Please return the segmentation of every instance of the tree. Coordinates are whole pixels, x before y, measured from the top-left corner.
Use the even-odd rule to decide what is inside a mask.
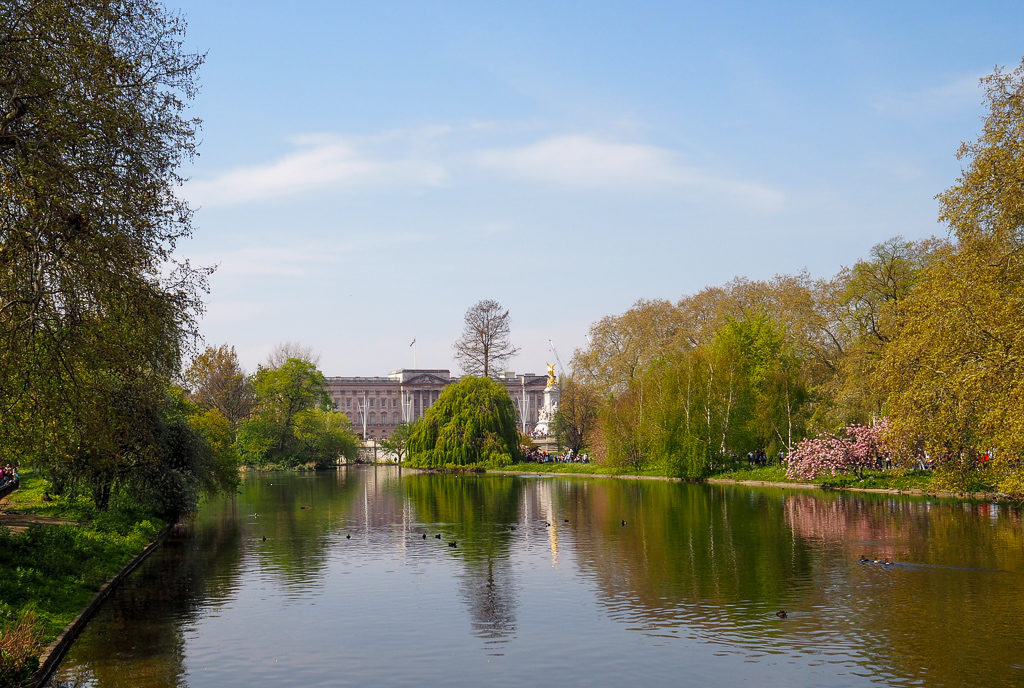
[[[885,348],[875,381],[886,391],[886,409],[894,438],[901,447],[927,450],[932,457],[957,466],[954,477],[962,482],[975,472],[974,454],[995,449],[994,469],[999,487],[1016,494],[1024,492],[1018,459],[1024,449],[1024,270],[1024,118],[1024,61],[1010,73],[999,70],[982,80],[989,112],[977,141],[962,144],[957,156],[970,162],[954,185],[938,196],[941,203],[940,220],[947,222],[958,244],[940,250],[927,267],[917,287],[898,306],[892,340]]]
[[[414,466],[442,468],[450,466],[507,465],[521,460],[516,424],[517,418],[516,410],[504,387],[490,378],[468,376],[444,388],[437,401],[414,426],[408,442],[410,464]]]
[[[686,321],[683,313],[667,300],[639,300],[626,312],[617,316],[607,316],[591,326],[588,337],[590,344],[586,349],[575,352],[573,359],[573,369],[582,383],[590,385],[602,393],[618,394],[624,392],[643,366],[662,354],[675,343]]]
[[[302,410],[295,417],[294,435],[298,444],[297,463],[313,464],[317,468],[326,468],[337,464],[339,456],[354,460],[358,455],[360,443],[350,429],[350,423],[345,415],[336,411],[319,408]]]
[[[554,433],[559,444],[570,449],[575,453],[580,452],[586,444],[588,437],[596,423],[599,405],[599,398],[595,390],[570,376],[564,378],[560,384],[559,406],[554,419]]]
[[[890,448],[886,440],[887,420],[882,419],[872,426],[854,424],[846,427],[836,434],[828,433],[821,434],[816,437],[802,440],[787,458],[787,477],[794,479],[811,480],[824,473],[835,475],[852,472],[863,478],[863,469],[875,467],[879,457],[888,453]]]
[[[509,311],[495,300],[481,300],[466,311],[464,331],[454,345],[455,357],[464,372],[469,375],[491,376],[495,369],[517,353],[519,349],[512,346],[510,339]]]
[[[117,422],[127,434],[111,438],[110,408],[123,408],[128,420],[133,412],[120,399],[143,398],[152,409],[180,368],[180,351],[194,333],[207,272],[171,260],[175,242],[191,234],[191,210],[176,192],[182,181],[177,168],[194,154],[197,120],[185,117],[186,102],[195,94],[194,75],[203,58],[182,51],[183,22],[152,0],[79,0],[11,0],[0,7],[0,189],[0,352],[0,444],[36,461],[52,478],[96,475],[97,496],[104,503],[122,466],[115,462],[136,452],[102,453],[117,444],[156,454],[155,439],[137,424]]]
[[[412,432],[413,424],[403,422],[395,427],[390,437],[381,441],[381,448],[387,453],[392,455],[398,463],[401,463],[408,453],[408,442]]]
[[[216,469],[215,478],[226,485],[233,487],[238,481],[238,470],[240,463],[240,458],[236,442],[236,427],[216,409],[210,409],[204,412],[197,408],[189,408],[188,419],[191,425],[201,432],[210,446],[213,453],[213,462]]]
[[[238,436],[238,444],[244,463],[256,466],[276,465],[289,466],[311,463],[319,467],[332,464],[342,455],[354,458],[358,444],[350,430],[348,420],[344,415],[333,410],[323,374],[309,361],[292,358],[276,369],[260,367],[254,378],[255,408],[250,418],[242,423]]]
[[[267,368],[275,369],[279,368],[292,358],[307,361],[311,363],[315,366],[319,365],[320,355],[314,351],[312,347],[300,343],[288,341],[278,344],[267,357]]]
[[[189,390],[189,398],[205,410],[215,409],[234,426],[247,418],[252,408],[253,398],[252,385],[242,369],[234,347],[226,344],[217,347],[208,347],[194,359],[183,375]]]

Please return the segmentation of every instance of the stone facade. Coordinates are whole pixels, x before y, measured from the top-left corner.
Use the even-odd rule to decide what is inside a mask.
[[[435,403],[444,387],[459,380],[444,369],[400,369],[381,377],[326,377],[327,388],[336,409],[346,414],[352,423],[354,431],[362,438],[387,438],[398,424],[405,422],[411,422],[422,417],[427,409]],[[505,372],[493,379],[504,385],[518,412],[520,431],[531,434],[537,424],[539,413],[543,406],[547,376],[529,373],[517,375],[513,372]]]

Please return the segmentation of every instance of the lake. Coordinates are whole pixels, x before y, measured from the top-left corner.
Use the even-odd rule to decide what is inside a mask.
[[[1024,686],[1024,528],[1019,510],[999,506],[884,495],[552,476],[436,475],[388,467],[350,467],[328,472],[246,474],[239,495],[213,500],[181,527],[112,595],[73,646],[49,686],[167,686],[212,687],[377,685],[382,686],[664,685],[853,686]],[[859,563],[860,555],[896,563]]]

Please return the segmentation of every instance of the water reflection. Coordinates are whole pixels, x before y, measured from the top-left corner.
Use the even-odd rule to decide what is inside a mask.
[[[243,554],[248,544],[243,541],[234,503],[219,503],[205,511],[198,521],[173,528],[161,549],[136,571],[130,583],[120,587],[102,608],[103,632],[97,634],[91,626],[75,643],[74,656],[88,657],[88,661],[67,661],[54,686],[101,686],[120,687],[185,685],[183,631],[201,615],[213,613],[225,604],[239,584]],[[133,668],[129,674],[123,670],[126,663]]]
[[[420,521],[439,531],[446,543],[455,542],[449,553],[463,564],[464,571],[460,577],[460,595],[469,609],[473,634],[486,640],[497,641],[513,636],[516,629],[516,591],[510,564],[510,549],[518,523],[522,490],[521,482],[509,476],[469,476],[453,480],[453,476],[429,474],[413,474],[404,480],[405,492]]]
[[[90,686],[203,686],[392,684],[517,685],[530,681],[606,684],[679,682],[681,661],[689,680],[718,686],[753,680],[763,685],[1018,685],[1024,682],[1019,629],[1024,618],[1024,531],[1018,510],[900,497],[638,481],[496,476],[449,476],[370,468],[327,473],[248,475],[239,496],[207,505],[195,522],[172,538],[101,611],[63,665],[57,682]],[[895,566],[858,563],[860,554],[897,561]]]

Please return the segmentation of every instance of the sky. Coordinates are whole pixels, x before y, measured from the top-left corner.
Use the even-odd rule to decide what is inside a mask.
[[[521,349],[506,368],[543,374],[547,361],[568,365],[594,321],[626,310],[639,299],[677,299],[739,276],[760,280],[804,270],[823,278],[867,255],[873,245],[898,234],[910,239],[944,234],[934,196],[955,182],[962,166],[955,154],[961,141],[976,138],[985,113],[978,79],[999,66],[1016,68],[1024,54],[1024,7],[1017,2],[514,2],[291,2],[165,0],[189,22],[185,48],[206,54],[191,112],[203,120],[197,159],[187,167],[181,194],[196,208],[193,237],[179,244],[178,255],[215,267],[201,327],[206,345],[232,344],[250,372],[281,342],[299,342],[317,352],[325,375],[382,375],[399,368],[447,368],[459,372],[451,351],[468,308],[481,299],[495,299],[509,309],[512,343]]]

